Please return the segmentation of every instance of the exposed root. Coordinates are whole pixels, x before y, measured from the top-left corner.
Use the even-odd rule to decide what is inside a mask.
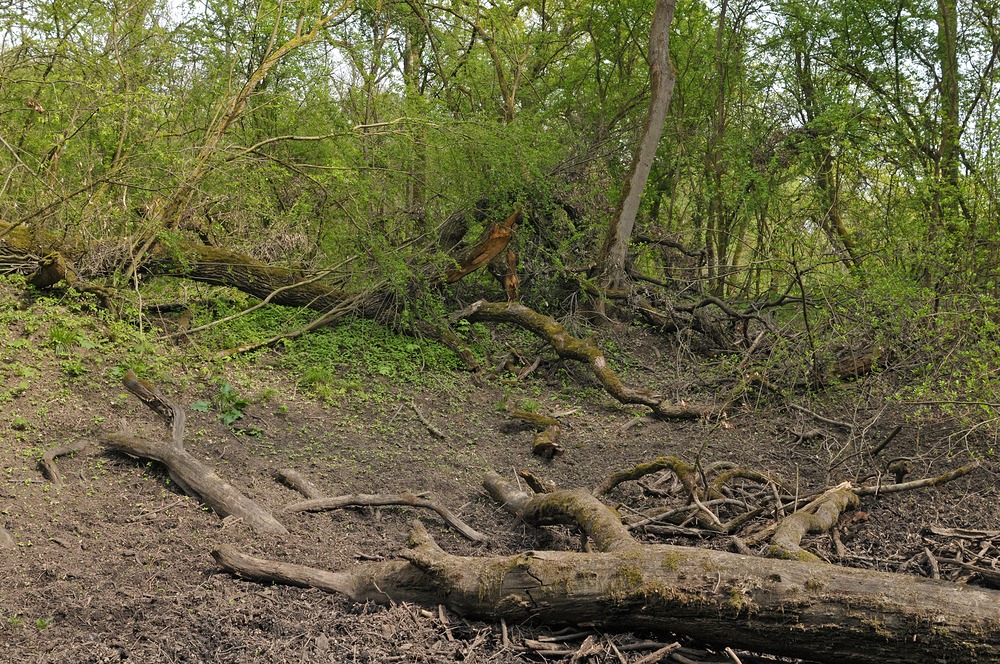
[[[86,441],[78,441],[78,442],[53,448],[45,452],[39,461],[39,464],[43,472],[55,486],[62,486],[62,478],[55,460],[58,457],[80,452],[86,448]]]

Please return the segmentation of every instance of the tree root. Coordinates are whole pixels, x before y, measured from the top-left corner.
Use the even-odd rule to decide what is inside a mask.
[[[484,486],[494,501],[522,520],[537,525],[571,524],[580,528],[582,532],[593,540],[595,550],[602,552],[618,551],[639,546],[622,522],[619,516],[589,493],[581,489],[571,490],[557,490],[550,493],[543,493],[532,496],[516,489],[498,475],[490,473],[484,481]]]
[[[831,531],[845,510],[858,508],[859,498],[851,489],[849,483],[845,483],[826,492],[804,508],[778,522],[770,541],[767,551],[769,557],[817,562],[822,561],[818,556],[802,549],[800,545],[802,538],[808,533],[817,533]]]
[[[39,464],[43,472],[55,486],[62,486],[62,478],[55,460],[58,457],[80,452],[86,448],[86,441],[79,441],[75,443],[56,447],[49,450],[44,453],[39,461]]]

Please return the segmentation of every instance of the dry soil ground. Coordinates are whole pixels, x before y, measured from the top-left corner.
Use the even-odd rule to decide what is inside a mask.
[[[859,480],[879,472],[891,457],[914,457],[914,476],[941,473],[980,453],[987,462],[972,475],[939,488],[863,500],[863,514],[842,531],[848,555],[837,556],[827,534],[806,543],[836,563],[927,575],[924,547],[942,551],[956,545],[921,530],[930,525],[999,529],[998,470],[988,426],[969,433],[931,411],[917,417],[913,406],[885,404],[886,385],[850,384],[833,393],[794,397],[825,417],[857,423],[856,439],[871,448],[901,424],[902,431],[876,460],[843,452],[847,433],[767,398],[730,409],[726,421],[632,422],[637,414],[596,390],[581,367],[567,369],[549,361],[519,381],[510,373],[479,384],[466,374],[356,385],[341,396],[324,402],[303,392],[296,378],[274,367],[270,353],[250,365],[176,368],[161,385],[183,405],[215,397],[221,374],[250,402],[235,429],[220,422],[216,412],[188,411],[186,447],[261,504],[275,510],[301,497],[273,479],[277,469],[296,468],[328,494],[428,492],[492,539],[482,546],[464,540],[432,515],[398,508],[356,509],[281,517],[291,531],[288,536],[260,536],[238,523],[224,522],[193,499],[179,493],[159,465],[103,450],[101,433],[125,429],[143,436],[165,436],[165,426],[122,388],[112,362],[89,362],[78,376],[65,355],[37,349],[53,345],[51,332],[28,323],[12,326],[0,349],[0,522],[14,538],[15,546],[0,553],[0,662],[540,662],[538,655],[523,651],[526,641],[553,633],[544,626],[510,625],[506,644],[500,626],[440,615],[433,607],[360,605],[314,590],[250,583],[219,572],[208,553],[221,542],[269,558],[342,570],[361,558],[392,556],[406,537],[409,521],[419,515],[445,549],[459,554],[501,554],[527,548],[574,548],[580,539],[566,530],[526,528],[489,501],[479,484],[489,470],[513,478],[517,470],[527,468],[562,487],[593,487],[610,473],[668,453],[706,461],[727,460],[776,474],[805,493],[844,478]],[[699,365],[678,366],[672,342],[632,330],[617,337],[618,359],[629,381],[704,402],[715,398]],[[504,403],[562,415],[564,456],[549,462],[530,455],[532,433],[511,421]],[[627,649],[638,641],[667,640],[669,635],[596,635],[594,652],[576,661],[635,662],[650,650]],[[83,452],[58,460],[65,484],[57,488],[41,474],[36,462],[43,450],[79,440],[88,443]],[[638,505],[653,501],[633,484],[617,490],[609,499]],[[730,547],[727,538],[684,540],[694,546]],[[689,642],[689,657],[728,662],[725,654],[707,655]],[[797,441],[794,432],[819,429],[816,438]],[[413,406],[445,436],[434,437]],[[565,650],[576,650],[584,636],[565,641]]]

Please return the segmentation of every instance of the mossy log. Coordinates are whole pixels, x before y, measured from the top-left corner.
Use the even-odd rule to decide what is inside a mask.
[[[939,661],[981,663],[1000,661],[1000,615],[995,611],[1000,593],[938,581],[813,563],[756,558],[716,551],[660,545],[609,553],[531,551],[507,557],[460,557],[441,551],[420,526],[415,528],[402,560],[359,564],[341,573],[249,557],[225,545],[212,553],[223,569],[254,580],[304,586],[344,594],[358,602],[412,601],[429,606],[441,605],[468,618],[555,625],[568,624],[624,631],[648,630],[665,635],[682,634],[706,642],[824,662],[873,664]]]
[[[304,308],[325,312],[348,308],[364,318],[377,318],[383,314],[387,306],[388,290],[376,289],[369,293],[355,293],[336,288],[301,271],[267,264],[241,253],[196,243],[182,242],[174,246],[160,244],[154,245],[144,269],[154,274],[187,278],[209,284],[232,287],[261,299],[271,296],[270,302],[281,305]]]
[[[823,662],[874,664],[939,661],[981,663],[1000,661],[1000,592],[909,576],[843,568],[823,563],[758,558],[717,551],[665,545],[643,545],[631,537],[612,512],[586,491],[559,491],[537,496],[522,494],[494,475],[484,482],[491,495],[528,523],[576,522],[594,541],[595,553],[531,551],[503,557],[462,557],[441,550],[417,521],[401,560],[358,564],[346,571],[334,572],[247,556],[226,545],[211,554],[223,569],[249,579],[312,587],[346,595],[357,601],[411,601],[433,606],[441,604],[466,617],[547,624],[573,624],[607,630],[648,630],[666,635],[683,634],[705,642]]]
[[[842,513],[849,509],[856,509],[859,505],[859,499],[847,483],[830,490],[804,508],[780,520],[777,525],[768,547],[768,555],[772,557],[808,561],[820,561],[819,557],[801,548],[800,543],[805,534],[828,532],[836,525]]]
[[[515,324],[528,330],[548,342],[561,358],[582,362],[588,365],[601,385],[610,395],[623,404],[636,404],[648,407],[658,417],[665,419],[695,419],[720,415],[726,406],[710,407],[668,403],[663,397],[645,390],[639,390],[628,387],[610,367],[601,349],[590,341],[574,337],[555,319],[515,302],[489,302],[481,300],[452,315],[455,320],[465,319],[471,322],[501,322]]]

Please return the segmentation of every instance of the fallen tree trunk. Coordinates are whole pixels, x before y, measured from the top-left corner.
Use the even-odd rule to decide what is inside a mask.
[[[587,553],[534,551],[506,557],[463,557],[446,554],[417,526],[402,561],[363,563],[341,573],[248,557],[225,545],[212,553],[222,568],[250,579],[313,587],[344,594],[356,601],[412,601],[431,606],[442,604],[466,617],[547,624],[576,624],[606,629],[688,635],[702,641],[823,662],[876,664],[938,661],[987,663],[1000,661],[1000,593],[920,578],[803,562],[753,558],[730,553],[666,545],[643,546],[610,553]]]
[[[713,407],[669,404],[663,397],[644,390],[637,390],[626,386],[610,367],[601,349],[589,341],[574,337],[555,319],[515,302],[495,303],[481,300],[452,315],[453,320],[467,319],[471,322],[489,321],[511,323],[527,329],[539,337],[549,342],[560,358],[582,362],[588,365],[604,389],[620,403],[643,405],[651,409],[656,416],[665,419],[695,419],[720,415],[727,405]]]
[[[223,569],[250,579],[313,587],[344,594],[357,601],[412,601],[430,605],[442,604],[464,616],[492,620],[580,625],[613,630],[649,630],[664,634],[683,634],[705,642],[824,662],[873,664],[939,661],[981,663],[1000,661],[1000,592],[915,577],[839,567],[823,563],[759,558],[719,551],[664,545],[642,545],[632,538],[613,512],[586,491],[560,491],[528,497],[494,475],[485,482],[491,495],[528,523],[575,523],[594,540],[596,553],[530,551],[510,556],[484,558],[453,556],[441,550],[417,521],[400,561],[362,563],[339,573],[250,557],[224,545],[211,554]]]

